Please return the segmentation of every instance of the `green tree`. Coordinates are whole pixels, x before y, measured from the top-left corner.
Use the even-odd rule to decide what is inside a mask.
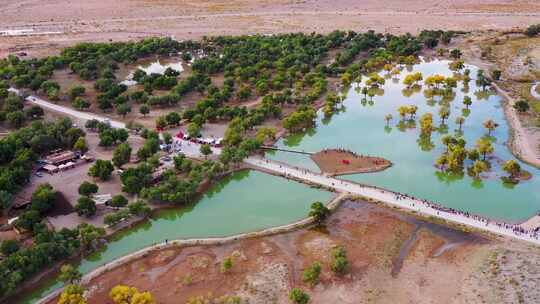
[[[78,193],[81,195],[86,196],[90,196],[97,193],[99,189],[98,185],[94,183],[86,181],[85,181],[79,186],[78,191]]]
[[[540,24],[532,24],[534,25],[530,25],[525,31],[525,35],[527,35],[529,37],[533,37],[539,34],[540,32]]]
[[[527,112],[530,108],[529,104],[526,99],[522,99],[518,101],[512,106],[520,113],[524,113]]]
[[[212,154],[212,150],[209,144],[202,144],[200,147],[200,152],[206,159],[208,155]]]
[[[118,194],[112,197],[111,206],[114,207],[124,207],[128,204],[128,200],[122,195],[120,194]]]
[[[84,95],[86,91],[85,87],[81,86],[73,86],[69,91],[69,93],[68,93],[71,100],[75,100],[77,97],[82,96]]]
[[[73,284],[80,281],[82,277],[82,273],[76,268],[69,264],[66,264],[61,267],[60,272],[59,279],[66,284]]]
[[[192,122],[188,125],[187,132],[190,137],[197,137],[199,136],[201,131],[201,127],[199,124]]]
[[[177,125],[179,124],[181,120],[181,116],[176,112],[169,112],[165,117],[168,124],[169,125]]]
[[[15,240],[3,240],[0,246],[0,251],[4,256],[8,256],[16,252],[20,249],[20,247],[19,243]]]
[[[463,102],[463,103],[466,107],[467,110],[471,104],[472,106],[472,100],[469,96],[465,96]]]
[[[132,111],[131,106],[126,103],[121,103],[123,104],[119,104],[116,108],[118,116],[119,115],[120,115],[125,118],[126,115]]]
[[[492,78],[497,81],[500,80],[501,74],[502,74],[501,70],[493,70],[492,73]]]
[[[26,118],[26,116],[23,111],[15,111],[6,114],[6,119],[9,124],[12,128],[19,128],[23,126],[25,122]]]
[[[221,271],[224,272],[229,272],[233,265],[232,258],[230,257],[228,257],[224,259],[221,266]]]
[[[131,214],[137,216],[145,216],[149,214],[151,210],[150,208],[145,201],[141,200],[132,203],[128,205],[128,209],[130,213]]]
[[[78,199],[76,206],[75,204],[75,209],[78,215],[81,216],[91,217],[91,216],[95,215],[97,209],[96,206],[95,202],[90,198],[86,196],[83,196]]]
[[[72,102],[72,105],[75,109],[80,110],[84,110],[90,108],[91,104],[87,100],[80,97],[76,97]]]
[[[304,282],[309,284],[312,287],[316,285],[318,283],[320,274],[322,269],[320,263],[318,262],[314,262],[313,264],[305,269],[302,277]]]
[[[521,167],[517,161],[513,160],[507,160],[503,165],[503,170],[510,174],[510,178],[514,179],[519,176],[519,175],[521,171]]]
[[[480,158],[480,154],[478,150],[476,149],[472,149],[468,151],[468,158],[473,161],[475,161],[479,159]]]
[[[132,150],[129,144],[127,142],[121,144],[116,147],[113,153],[112,161],[113,163],[116,167],[121,168],[122,166],[130,161]]]
[[[461,50],[459,49],[453,49],[450,51],[450,55],[453,59],[457,59],[461,58],[462,54]]]
[[[442,119],[441,124],[445,125],[445,120],[449,117],[450,113],[450,108],[447,106],[442,106],[439,111],[439,117]]]
[[[10,205],[11,206],[13,199],[13,194],[5,190],[0,190],[0,213],[2,209],[5,210],[9,209]]]
[[[82,223],[76,228],[78,229],[82,246],[87,249],[95,249],[98,245],[100,243],[95,240],[101,239],[105,234],[105,229],[101,227],[95,227],[91,225],[86,223]]]
[[[73,147],[73,149],[82,153],[86,153],[88,151],[88,147],[86,141],[84,137],[79,137],[75,143]]]
[[[97,159],[95,163],[89,170],[88,174],[89,176],[101,179],[103,181],[105,181],[109,179],[114,169],[113,165],[110,161],[106,160],[101,160]]]
[[[473,163],[473,165],[469,169],[469,173],[472,177],[477,178],[479,177],[481,173],[487,171],[488,167],[485,161],[481,160],[478,160]]]
[[[166,132],[162,132],[163,143],[164,142],[166,144],[172,144],[172,135],[170,133]]]
[[[448,155],[445,153],[444,153],[436,160],[436,164],[440,169],[441,171],[445,171],[446,167],[446,166],[448,163]]]
[[[324,220],[330,215],[330,211],[323,203],[319,202],[315,202],[311,205],[311,209],[309,213],[309,216],[313,217],[317,225],[321,225]]]
[[[37,210],[31,210],[23,213],[19,216],[14,225],[18,228],[23,229],[28,231],[32,231],[35,225],[41,222],[42,218],[40,214]]]
[[[332,253],[333,260],[331,264],[331,267],[332,271],[339,275],[342,275],[347,272],[347,271],[349,267],[349,261],[348,261],[346,252],[344,248],[340,246],[340,247],[335,248]]]
[[[42,214],[53,208],[56,199],[55,196],[55,192],[50,184],[40,184],[32,194],[31,201],[31,209],[37,211]]]
[[[483,160],[485,161],[488,154],[489,154],[493,153],[494,149],[490,140],[488,139],[482,138],[477,141],[477,148],[479,153],[483,156]]]
[[[290,293],[289,296],[290,301],[295,304],[307,304],[310,300],[310,299],[309,295],[300,289],[298,288],[293,288]]]
[[[146,104],[142,104],[139,109],[139,113],[143,115],[144,117],[150,113],[150,107]]]

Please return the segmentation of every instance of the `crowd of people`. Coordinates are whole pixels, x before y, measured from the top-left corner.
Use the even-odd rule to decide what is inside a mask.
[[[340,180],[330,181],[331,187],[335,188],[337,187],[336,183],[340,185],[354,184],[363,188],[368,188],[375,189],[384,194],[393,194],[396,201],[405,201],[409,200],[411,205],[413,208],[417,207],[416,204],[420,204],[435,211],[438,217],[445,218],[445,214],[450,215],[456,215],[477,221],[482,223],[486,226],[495,226],[500,230],[504,230],[513,234],[519,237],[528,237],[536,240],[540,240],[540,227],[532,229],[526,229],[518,224],[512,224],[496,221],[465,211],[458,210],[453,208],[443,206],[425,199],[420,199],[408,194],[390,191],[379,187],[366,185],[348,181]],[[287,166],[289,165],[275,162],[279,165],[280,170],[288,167],[300,172],[305,178],[309,180],[309,175],[316,176],[322,176],[322,175],[303,168]],[[285,176],[288,178],[293,176],[293,174],[287,173],[285,170]],[[266,159],[265,162],[268,164],[270,160]]]
[[[528,230],[517,224],[511,224],[503,222],[494,221],[490,219],[465,211],[458,210],[453,208],[447,207],[442,206],[424,199],[419,199],[407,194],[397,193],[393,192],[396,200],[404,200],[408,199],[412,201],[412,206],[415,207],[415,202],[423,204],[424,206],[435,210],[438,216],[441,216],[441,213],[445,213],[450,214],[457,215],[475,220],[484,223],[486,227],[491,224],[497,226],[498,228],[507,230],[518,236],[528,236],[537,240],[540,240],[540,227]],[[380,191],[385,192],[390,192],[386,190],[380,189]]]

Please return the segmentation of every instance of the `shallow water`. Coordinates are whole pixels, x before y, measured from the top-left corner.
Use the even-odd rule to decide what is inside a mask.
[[[388,79],[383,87],[384,95],[373,97],[373,102],[368,101],[362,102],[363,95],[351,88],[344,102],[344,111],[336,114],[328,121],[319,110],[316,128],[305,133],[281,139],[277,143],[277,147],[315,152],[327,148],[345,148],[360,154],[381,156],[393,162],[394,166],[384,171],[376,173],[349,175],[341,177],[348,179],[405,193],[433,201],[445,206],[460,209],[492,218],[512,222],[523,221],[536,214],[540,208],[540,171],[520,161],[521,167],[532,173],[534,177],[515,186],[504,184],[499,177],[505,175],[497,161],[515,159],[506,145],[510,132],[501,105],[502,98],[496,95],[488,95],[475,85],[476,67],[470,66],[472,80],[469,85],[468,94],[463,92],[463,85],[460,81],[455,91],[456,95],[450,106],[451,114],[447,121],[448,134],[454,134],[457,128],[455,118],[462,115],[464,95],[471,96],[473,102],[463,127],[464,137],[467,142],[467,148],[473,147],[477,139],[485,135],[486,131],[482,124],[488,119],[496,121],[500,126],[492,133],[494,149],[491,172],[482,181],[474,180],[466,175],[462,177],[442,174],[434,166],[435,161],[444,150],[440,139],[443,134],[436,132],[431,136],[432,149],[419,143],[419,122],[415,129],[400,130],[398,126],[399,116],[397,110],[399,106],[414,104],[418,106],[417,118],[428,111],[433,114],[435,127],[440,124],[438,113],[440,106],[437,99],[432,100],[423,95],[423,90],[408,97],[401,92],[405,87],[401,81],[409,72],[420,71],[425,77],[434,74],[449,76],[453,73],[448,67],[448,61],[431,61],[418,64],[408,70],[402,70],[399,81]],[[309,157],[285,152],[275,152],[268,155],[273,159],[308,168],[318,170],[317,166]],[[384,117],[390,112],[394,117],[387,129]]]
[[[181,61],[168,62],[165,60],[160,59],[142,64],[138,66],[129,73],[125,80],[120,83],[130,86],[137,84],[133,79],[134,72],[138,69],[142,70],[148,74],[148,75],[153,74],[164,74],[168,67],[176,71],[181,72],[184,70],[183,65]]]
[[[327,202],[333,195],[329,192],[308,187],[302,184],[279,177],[255,171],[242,171],[235,173],[212,186],[199,201],[183,208],[163,210],[147,221],[133,228],[120,233],[100,251],[84,259],[78,268],[81,272],[86,273],[106,263],[150,245],[168,240],[188,238],[220,237],[258,230],[290,223],[303,218],[307,216],[311,204],[315,201]],[[31,303],[62,285],[56,281],[50,280],[40,288],[25,297],[20,303]]]

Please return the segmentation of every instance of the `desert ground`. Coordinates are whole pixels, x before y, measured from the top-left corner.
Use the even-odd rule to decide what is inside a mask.
[[[521,243],[508,243],[473,233],[464,232],[426,221],[403,213],[360,201],[345,201],[321,228],[313,227],[274,236],[239,241],[220,246],[198,246],[154,251],[146,256],[110,271],[88,283],[88,303],[108,303],[108,290],[120,283],[136,287],[140,290],[148,290],[155,296],[158,303],[183,303],[196,297],[217,298],[236,296],[250,303],[286,303],[289,290],[294,287],[300,287],[309,293],[313,303],[436,303],[534,303],[540,299],[540,294],[534,286],[540,278],[540,256],[538,250],[532,250]],[[332,250],[338,246],[344,246],[350,266],[346,274],[339,276],[331,272]],[[319,283],[312,287],[302,281],[302,271],[316,261],[323,265]],[[221,262],[230,256],[234,264],[228,272],[221,271]]]
[[[408,32],[415,33],[423,29],[469,30],[508,30],[515,27],[525,27],[538,21],[540,17],[540,2],[533,0],[390,0],[385,1],[373,0],[356,1],[352,0],[291,0],[264,1],[244,0],[201,0],[128,0],[108,1],[104,0],[86,1],[57,0],[51,1],[27,0],[3,0],[0,15],[0,31],[12,30],[33,29],[35,35],[0,36],[0,57],[13,52],[24,51],[33,56],[46,55],[63,47],[84,41],[126,40],[158,35],[172,36],[178,39],[198,38],[211,35],[266,34],[292,32],[328,32],[338,29],[349,29],[357,31],[375,30],[381,32],[403,33]]]

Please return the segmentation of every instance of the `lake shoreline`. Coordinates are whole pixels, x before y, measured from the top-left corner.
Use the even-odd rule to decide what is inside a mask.
[[[105,273],[132,261],[146,256],[157,251],[165,250],[170,248],[195,246],[200,245],[221,245],[245,239],[258,238],[297,230],[301,228],[311,226],[314,222],[314,218],[309,216],[292,223],[250,232],[243,233],[230,236],[215,238],[206,238],[184,239],[171,240],[161,243],[146,247],[130,254],[123,256],[89,272],[82,277],[81,284],[83,285]],[[343,193],[339,193],[330,200],[326,205],[332,211],[338,208],[344,200],[353,198],[349,194]],[[52,304],[64,288],[60,288],[37,301],[36,304]]]
[[[105,229],[106,233],[101,239],[106,240],[90,252],[86,252],[79,250],[71,256],[53,263],[52,267],[41,271],[34,275],[30,280],[25,282],[11,295],[4,298],[0,298],[0,302],[11,300],[15,301],[23,299],[21,297],[24,293],[41,287],[42,281],[46,281],[57,277],[60,271],[60,267],[66,263],[73,264],[79,263],[87,256],[99,251],[106,246],[113,239],[119,235],[127,231],[145,223],[158,213],[164,210],[176,209],[180,209],[184,207],[170,203],[164,204],[156,204],[154,203],[150,205],[151,209],[150,213],[145,216],[141,216],[131,217],[126,221],[119,223],[113,228],[109,227]],[[195,203],[200,200],[210,187],[220,180],[236,172],[244,170],[249,170],[249,168],[243,164],[229,170],[220,175],[211,182],[203,183],[194,201]]]

